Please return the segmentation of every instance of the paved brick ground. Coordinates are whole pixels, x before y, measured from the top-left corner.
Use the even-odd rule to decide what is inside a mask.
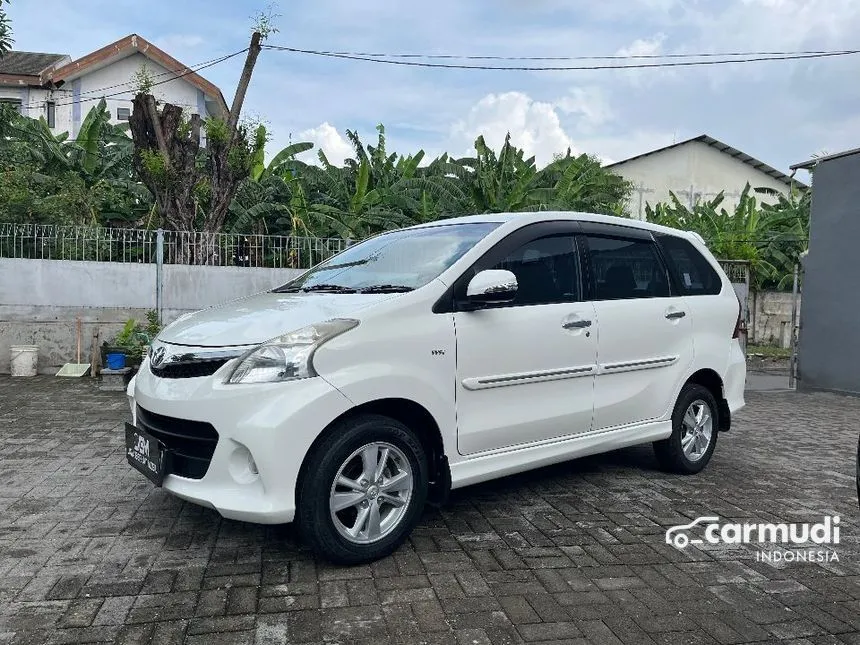
[[[689,479],[658,473],[649,449],[634,449],[562,465],[457,492],[444,511],[428,511],[410,543],[392,557],[368,567],[334,568],[313,560],[287,527],[265,528],[222,520],[213,512],[180,502],[152,487],[124,463],[121,428],[128,411],[123,395],[96,391],[89,380],[0,378],[0,643],[108,642],[125,643],[411,643],[481,645],[488,643],[739,643],[743,642],[860,643],[860,529],[853,483],[853,454],[860,425],[860,401],[826,395],[753,393],[733,432],[722,436],[714,459],[704,474]],[[757,563],[752,550],[727,547],[679,551],[663,542],[666,527],[715,512],[724,518],[754,521],[817,521],[824,513],[842,515],[839,563]]]

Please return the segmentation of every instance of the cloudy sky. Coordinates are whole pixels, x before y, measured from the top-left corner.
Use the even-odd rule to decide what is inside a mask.
[[[860,56],[700,68],[546,72],[476,71],[400,67],[264,50],[246,102],[247,112],[266,121],[273,133],[273,151],[291,141],[312,140],[335,161],[351,154],[342,133],[352,128],[371,141],[377,122],[386,124],[390,150],[465,155],[480,132],[495,146],[509,130],[515,142],[544,163],[568,147],[616,161],[705,132],[782,170],[821,151],[833,152],[860,145]],[[832,50],[855,47],[860,25],[860,0],[441,0],[419,3],[396,0],[281,0],[277,23],[280,30],[269,42],[303,49],[514,56],[562,56],[750,51]],[[245,47],[252,18],[268,1],[188,0],[169,2],[162,0],[15,0],[9,9],[18,49],[67,53],[75,58],[134,31],[160,46],[189,66]],[[242,61],[240,57],[203,71],[231,99]]]

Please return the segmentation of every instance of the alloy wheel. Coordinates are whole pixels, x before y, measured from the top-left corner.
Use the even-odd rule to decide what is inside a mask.
[[[692,402],[688,407],[682,419],[682,427],[681,446],[687,459],[692,462],[697,462],[706,454],[711,443],[713,432],[713,419],[709,407],[705,401],[700,399]]]
[[[354,451],[341,465],[336,475],[330,491],[330,515],[339,534],[352,543],[365,544],[377,542],[393,532],[405,517],[414,488],[412,469],[408,459],[400,449],[388,442],[374,442],[365,445]]]

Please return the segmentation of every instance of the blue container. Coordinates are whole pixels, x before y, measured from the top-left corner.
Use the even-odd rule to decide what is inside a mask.
[[[125,368],[125,354],[119,353],[109,353],[106,357],[107,368],[113,370],[117,370]]]

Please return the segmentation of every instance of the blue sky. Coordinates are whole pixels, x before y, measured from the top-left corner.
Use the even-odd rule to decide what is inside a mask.
[[[385,123],[391,151],[466,154],[479,132],[496,146],[510,130],[513,140],[544,163],[568,147],[615,161],[705,132],[783,170],[815,153],[855,147],[860,139],[860,57],[669,70],[542,72],[462,71],[397,67],[264,50],[254,76],[246,105],[247,114],[263,119],[273,132],[272,151],[292,140],[312,140],[337,161],[349,151],[342,133],[355,128],[367,141],[374,139],[376,123]],[[432,4],[385,0],[292,0],[280,2],[278,28],[269,43],[311,49],[544,56],[852,48],[860,31],[860,3],[855,0],[535,0],[438,0]],[[83,55],[131,32],[139,33],[190,66],[246,46],[252,15],[266,6],[268,1],[186,0],[179,2],[125,0],[16,0],[10,7],[17,49]],[[241,56],[202,73],[220,87],[230,103],[242,62]]]

